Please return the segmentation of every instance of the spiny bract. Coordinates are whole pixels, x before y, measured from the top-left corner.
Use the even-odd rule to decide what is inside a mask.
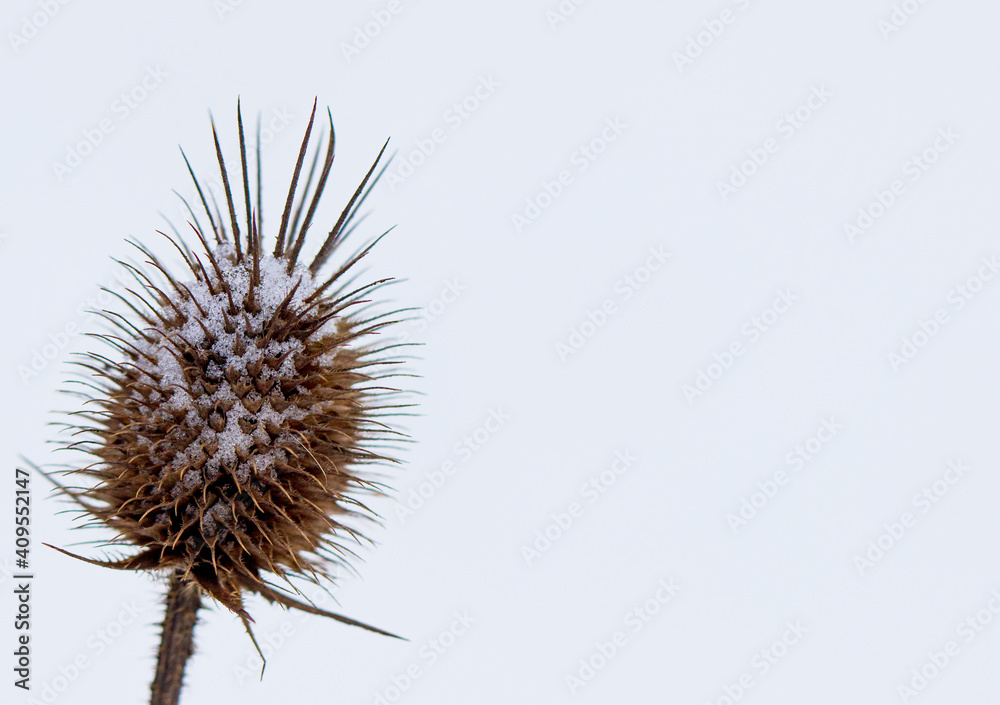
[[[168,237],[190,271],[177,278],[147,249],[138,244],[161,283],[136,266],[124,263],[141,286],[129,291],[129,315],[104,313],[121,330],[100,337],[115,347],[117,360],[91,353],[83,365],[97,384],[80,432],[94,434],[84,447],[97,461],[75,472],[96,479],[90,486],[64,490],[86,511],[119,533],[114,544],[138,546],[139,553],[117,561],[87,560],[104,566],[132,570],[168,570],[194,583],[247,622],[241,594],[250,590],[274,601],[386,634],[382,631],[300,601],[266,581],[266,576],[330,577],[324,566],[353,554],[338,539],[362,537],[342,521],[346,516],[372,516],[355,495],[379,491],[379,485],[361,476],[360,466],[389,459],[373,450],[396,433],[378,418],[403,405],[388,403],[385,397],[398,393],[378,380],[400,374],[383,353],[395,345],[374,346],[358,340],[391,323],[387,314],[363,316],[363,298],[390,279],[355,288],[346,275],[375,242],[351,256],[329,277],[318,273],[351,229],[359,208],[382,172],[372,178],[385,146],[307,268],[297,262],[334,158],[333,123],[315,189],[309,194],[321,152],[318,147],[293,216],[292,209],[315,115],[314,104],[271,253],[262,250],[261,236],[259,128],[257,144],[257,207],[252,207],[242,118],[238,111],[245,220],[242,231],[214,124],[213,134],[228,209],[229,231],[217,206],[213,217],[201,186],[187,163],[210,226],[207,235],[189,205],[190,225],[204,251],[197,255],[180,237]]]

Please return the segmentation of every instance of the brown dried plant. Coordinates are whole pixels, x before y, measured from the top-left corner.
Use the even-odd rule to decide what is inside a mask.
[[[237,105],[241,175],[243,209],[234,197],[214,123],[212,130],[228,213],[211,207],[185,155],[208,229],[185,200],[191,230],[200,247],[193,250],[177,232],[167,236],[186,266],[183,276],[176,275],[143,245],[132,243],[144,255],[147,267],[123,262],[138,284],[119,297],[128,310],[101,313],[117,330],[94,336],[112,346],[111,357],[91,352],[81,364],[90,390],[71,430],[87,437],[70,445],[91,455],[91,464],[68,471],[89,480],[78,486],[59,486],[87,515],[118,534],[108,545],[131,547],[130,555],[116,560],[75,557],[103,567],[167,574],[169,585],[152,704],[178,703],[185,665],[193,649],[193,632],[203,593],[237,614],[253,639],[243,595],[254,592],[269,601],[391,636],[395,635],[299,600],[292,577],[322,583],[335,565],[346,566],[355,554],[346,543],[366,540],[351,524],[354,518],[375,518],[361,498],[384,490],[370,465],[393,461],[384,454],[402,434],[384,421],[407,406],[385,379],[404,375],[395,353],[400,344],[370,342],[399,312],[373,313],[369,296],[391,281],[387,278],[356,286],[354,268],[382,236],[346,257],[331,274],[320,272],[360,221],[357,213],[386,167],[376,174],[385,146],[307,266],[299,261],[334,159],[335,139],[331,115],[324,159],[322,136],[301,192],[296,198],[316,114],[314,103],[272,246],[264,246],[261,196],[259,123],[257,132],[256,205],[252,199],[242,115]]]

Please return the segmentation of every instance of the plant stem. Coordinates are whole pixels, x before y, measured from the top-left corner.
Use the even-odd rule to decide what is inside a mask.
[[[151,705],[178,705],[186,664],[194,649],[193,639],[198,610],[201,605],[201,589],[196,583],[183,581],[180,573],[176,573],[171,577],[166,597],[165,613],[155,678],[152,685]]]

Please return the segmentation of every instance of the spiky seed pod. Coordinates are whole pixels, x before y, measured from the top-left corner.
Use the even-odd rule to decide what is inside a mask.
[[[84,365],[96,385],[85,425],[75,427],[93,437],[86,447],[95,462],[75,472],[93,479],[87,486],[65,490],[85,511],[118,533],[113,545],[130,545],[138,551],[120,560],[82,559],[111,568],[172,572],[178,593],[195,585],[236,614],[250,631],[242,595],[255,592],[268,600],[382,633],[389,633],[301,601],[276,588],[269,577],[329,578],[328,566],[354,555],[342,541],[364,538],[346,523],[350,517],[372,517],[358,497],[381,489],[362,468],[388,460],[378,445],[398,434],[380,420],[391,406],[386,397],[399,393],[380,380],[398,373],[385,351],[397,346],[365,342],[391,321],[391,314],[364,315],[363,299],[390,279],[354,287],[351,270],[375,242],[349,257],[329,275],[319,273],[353,227],[359,209],[382,172],[372,178],[385,150],[385,146],[308,266],[298,262],[334,158],[333,120],[316,187],[310,189],[322,149],[321,139],[296,209],[291,213],[316,113],[314,104],[272,248],[263,247],[258,128],[257,205],[251,203],[242,115],[238,114],[244,214],[238,215],[214,124],[213,135],[228,208],[228,226],[217,206],[214,215],[188,162],[209,226],[206,233],[190,206],[191,228],[202,249],[198,254],[179,237],[164,236],[174,244],[188,270],[177,277],[148,250],[137,244],[152,270],[127,264],[140,286],[128,290],[129,316],[105,313],[120,330],[100,337],[116,349],[115,359],[92,353]]]

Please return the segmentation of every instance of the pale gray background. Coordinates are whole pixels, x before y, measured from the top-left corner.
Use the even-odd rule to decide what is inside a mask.
[[[333,109],[340,146],[317,229],[332,222],[387,135],[403,157],[440,127],[447,139],[403,184],[378,188],[365,235],[399,224],[371,257],[372,274],[405,278],[390,293],[400,305],[431,307],[449,280],[466,288],[426,329],[400,328],[418,343],[422,416],[407,423],[416,443],[395,483],[402,501],[447,459],[458,469],[413,516],[401,522],[393,500],[376,503],[386,522],[370,534],[380,544],[335,591],[345,613],[410,637],[406,643],[251,601],[260,636],[295,630],[271,656],[263,683],[237,673],[253,653],[238,621],[218,607],[204,616],[184,703],[371,703],[414,663],[422,672],[397,703],[725,703],[723,688],[750,671],[756,681],[741,703],[903,703],[896,687],[952,639],[961,653],[912,701],[922,705],[996,702],[1000,630],[996,617],[968,644],[955,630],[1000,588],[997,421],[1000,281],[991,281],[958,312],[948,292],[977,273],[980,258],[997,253],[999,7],[985,1],[907,2],[914,15],[888,37],[878,27],[894,12],[893,2],[584,2],[556,27],[546,16],[559,2],[472,3],[455,0],[400,0],[391,23],[349,62],[341,48],[388,3],[242,2],[114,2],[67,2],[24,44],[10,40],[45,3],[9,0],[0,14],[0,94],[4,97],[0,191],[3,411],[0,557],[12,557],[13,470],[19,453],[50,463],[51,411],[73,403],[56,395],[70,352],[94,346],[79,334],[27,383],[17,372],[68,325],[95,329],[80,307],[115,277],[110,256],[130,256],[124,237],[158,244],[159,210],[180,221],[172,188],[192,194],[177,147],[181,143],[202,175],[214,167],[207,114],[214,113],[229,157],[234,160],[236,96],[249,116],[285,111],[293,118],[264,151],[266,207],[273,228],[313,97]],[[161,588],[144,578],[76,563],[35,543],[35,697],[81,654],[89,662],[56,703],[144,702],[153,666]],[[78,532],[35,478],[34,537],[60,546],[101,537]],[[789,471],[789,482],[739,533],[731,531],[726,516],[778,469]],[[747,350],[704,396],[689,404],[682,391],[719,352],[738,339]],[[898,177],[907,189],[865,235],[850,243],[843,226]],[[520,550],[575,500],[586,510],[540,559],[527,566]],[[724,201],[716,183],[770,137],[779,148],[738,193]],[[873,568],[860,575],[854,559],[906,510],[918,521]],[[940,307],[952,313],[948,324],[900,371],[887,358]],[[574,180],[531,226],[518,233],[510,218],[565,168]],[[586,686],[571,693],[566,678],[618,629],[628,641]],[[53,164],[106,117],[115,128],[73,173],[58,181]],[[565,363],[555,349],[608,297],[618,311]],[[971,471],[925,514],[910,502],[956,458]],[[654,596],[661,579],[673,579],[681,590],[639,634],[624,626],[628,613]],[[672,56],[726,8],[734,21],[682,72]],[[586,504],[579,487],[611,466],[616,450],[639,458],[595,504]],[[844,427],[796,474],[785,461],[830,415]],[[780,288],[799,301],[753,344],[740,328],[769,306]],[[752,659],[798,619],[809,632],[762,676]],[[615,288],[658,245],[672,258],[626,301]],[[464,462],[453,447],[499,407],[511,418]],[[456,130],[445,113],[485,76],[500,85]],[[916,182],[903,169],[945,127],[959,137]],[[433,664],[420,653],[464,609],[477,621]],[[833,96],[787,141],[776,123],[807,100],[813,86]],[[615,117],[626,127],[583,173],[570,160]],[[167,75],[124,120],[115,99],[141,82],[150,66]],[[9,656],[1,656],[3,702],[29,702],[10,685]],[[133,600],[141,617],[118,634],[117,615]],[[13,649],[12,619],[3,617],[0,654]],[[118,637],[98,655],[94,635],[109,627]],[[2,613],[13,611],[10,579],[2,575]]]

